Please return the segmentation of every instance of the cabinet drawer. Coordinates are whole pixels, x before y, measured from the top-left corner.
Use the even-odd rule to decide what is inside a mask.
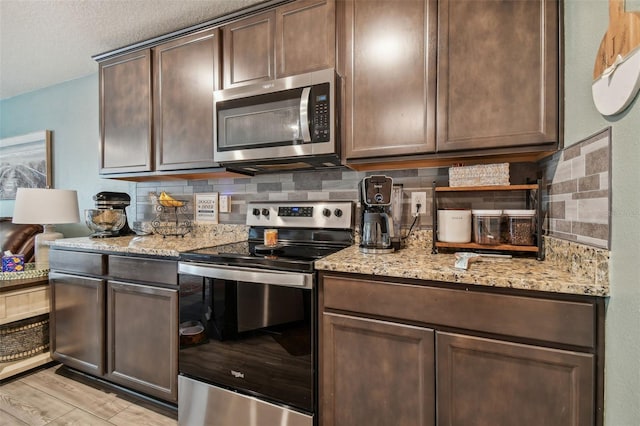
[[[177,261],[136,257],[120,256],[113,255],[109,257],[109,273],[110,277],[129,281],[139,281],[153,283],[172,285],[177,285]]]
[[[106,275],[106,265],[107,256],[102,254],[62,250],[50,250],[49,256],[50,266],[52,270],[63,271],[75,273],[94,275]]]
[[[450,289],[389,282],[382,282],[333,276],[324,276],[324,308],[348,311],[433,325],[437,325],[525,338],[591,348],[595,347],[596,313],[595,305],[588,302],[557,300]]]

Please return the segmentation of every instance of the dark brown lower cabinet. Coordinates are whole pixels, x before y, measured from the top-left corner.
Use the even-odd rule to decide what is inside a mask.
[[[61,249],[52,249],[50,255],[51,272],[49,276],[51,288],[51,348],[53,358],[73,368],[123,386],[172,403],[177,403],[178,314],[177,260],[129,256],[121,256]]]
[[[450,333],[437,332],[436,337],[437,356],[436,369],[438,425],[532,425],[558,426],[571,425],[594,425],[593,407],[595,359],[594,355]]]
[[[470,285],[321,271],[319,283],[319,383],[320,426],[398,425],[479,426],[585,426],[602,425],[604,329],[604,300],[598,297],[520,291],[509,289],[487,289]]]
[[[107,378],[112,381],[166,400],[177,401],[177,379],[178,333],[176,317],[178,319],[178,297],[177,290],[113,281],[108,281],[107,286],[107,347],[108,353]]]
[[[51,295],[50,301],[51,305],[50,314],[51,355],[53,359],[87,373],[100,376],[105,371],[104,328],[105,309],[104,304],[104,291],[105,281],[101,279],[51,272],[49,276]]]
[[[430,329],[363,318],[326,313],[323,317],[324,340],[323,353],[324,364],[323,377],[324,402],[322,416],[322,425],[412,425],[421,426],[434,425],[435,390],[434,385],[434,332]]]

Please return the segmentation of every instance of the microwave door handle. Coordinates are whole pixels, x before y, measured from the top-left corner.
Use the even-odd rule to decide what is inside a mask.
[[[302,91],[300,102],[300,116],[299,114],[300,121],[300,125],[302,132],[303,142],[311,142],[311,138],[310,129],[311,124],[308,119],[308,110],[311,91],[311,87],[305,87]]]

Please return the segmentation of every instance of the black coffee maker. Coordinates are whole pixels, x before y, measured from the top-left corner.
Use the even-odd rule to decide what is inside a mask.
[[[360,251],[364,253],[387,253],[395,251],[392,246],[393,230],[393,223],[390,213],[391,197],[393,185],[392,178],[382,175],[373,175],[363,179],[359,184],[359,190],[361,207],[360,234]]]
[[[129,227],[126,212],[126,208],[131,204],[131,199],[129,195],[125,193],[104,191],[106,192],[100,192],[94,195],[93,199],[95,202],[95,207],[100,210],[121,209],[124,211],[125,219],[125,224],[114,236],[120,236],[133,235],[136,233]]]

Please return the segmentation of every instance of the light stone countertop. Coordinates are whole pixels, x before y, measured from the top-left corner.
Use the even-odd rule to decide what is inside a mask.
[[[390,254],[363,254],[355,245],[317,261],[315,267],[320,270],[356,273],[394,278],[407,278],[486,286],[594,296],[608,296],[609,289],[607,285],[599,284],[580,275],[564,270],[563,266],[547,260],[539,261],[534,258],[513,258],[509,259],[484,257],[480,260],[471,263],[467,270],[454,268],[455,254],[431,254],[430,248],[422,247],[409,247]]]
[[[455,254],[431,254],[430,245],[423,242],[419,243],[390,254],[364,254],[354,245],[315,262],[316,269],[330,271],[356,273],[394,278],[405,278],[527,290],[595,296],[609,296],[608,280],[597,274],[583,274],[573,266],[550,260],[539,261],[534,258],[517,258],[507,259],[483,257],[481,260],[470,263],[468,270],[454,268]],[[247,236],[242,229],[229,227],[201,236],[186,235],[182,237],[151,235],[94,239],[87,237],[61,239],[54,242],[54,247],[100,251],[118,253],[170,257],[178,257],[180,252],[238,241],[246,240]],[[590,265],[589,261],[581,261],[579,266]]]
[[[193,238],[169,237],[163,238],[157,235],[152,235],[148,236],[129,236],[109,238],[95,239],[87,237],[67,238],[55,241],[53,245],[55,247],[110,252],[128,254],[136,254],[169,257],[178,257],[180,252],[219,244],[223,243],[203,238]]]
[[[143,236],[132,236],[101,238],[80,237],[59,239],[53,242],[52,246],[64,248],[101,251],[118,253],[170,257],[178,257],[180,252],[245,240],[248,238],[248,227],[243,225],[221,224],[215,225],[195,226],[194,231],[183,236],[165,236],[154,234]]]

